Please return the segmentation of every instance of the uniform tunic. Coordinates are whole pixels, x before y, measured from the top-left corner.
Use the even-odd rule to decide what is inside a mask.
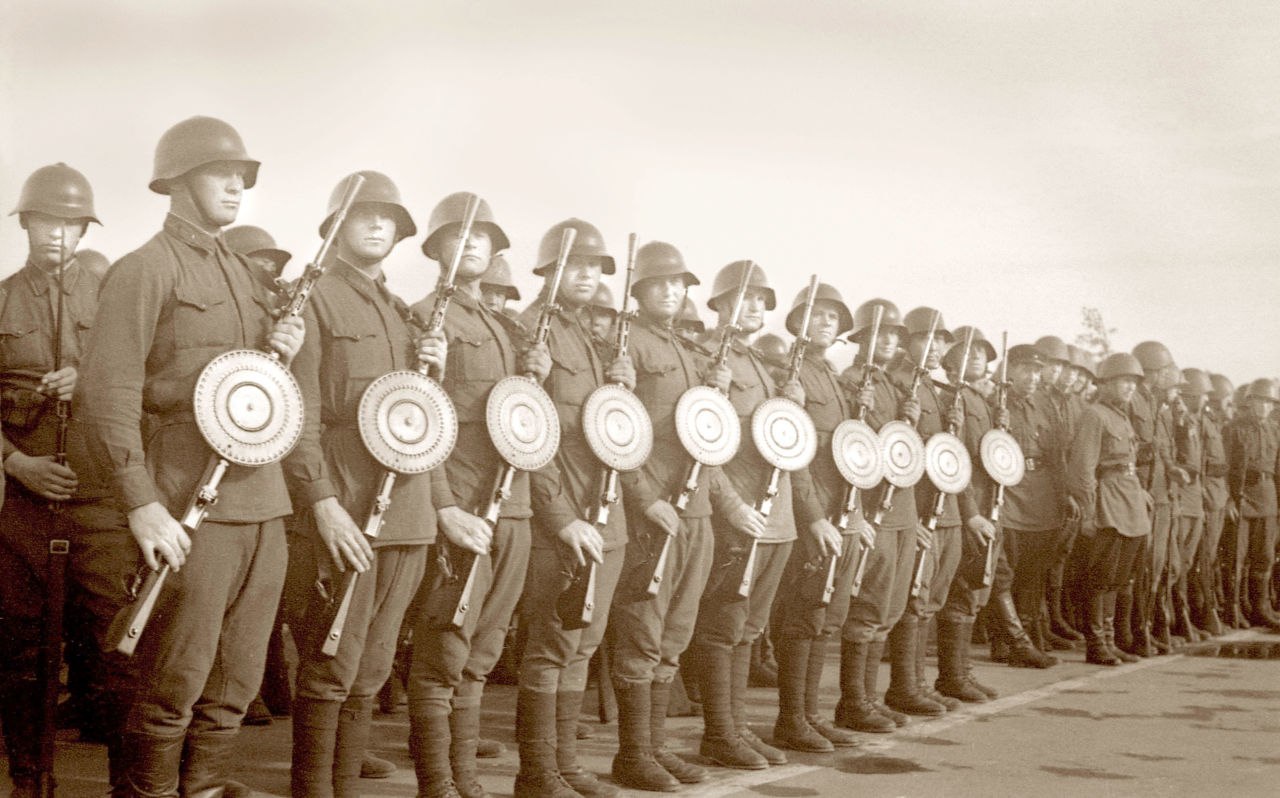
[[[1008,402],[1009,431],[1022,449],[1027,465],[1026,474],[1018,485],[1006,488],[1003,515],[1006,529],[1033,532],[1048,532],[1060,529],[1063,522],[1062,495],[1063,475],[1061,464],[1067,460],[1067,450],[1048,401],[1038,393],[1025,398],[1011,392]]]

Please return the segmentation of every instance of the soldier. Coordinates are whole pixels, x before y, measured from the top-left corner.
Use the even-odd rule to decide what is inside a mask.
[[[66,568],[66,558],[52,547],[55,541],[69,541],[76,597],[100,621],[90,631],[100,635],[123,600],[123,580],[137,564],[121,546],[120,518],[106,498],[105,482],[84,456],[82,431],[73,417],[64,434],[59,431],[75,388],[82,351],[90,336],[98,303],[99,279],[76,250],[90,223],[97,223],[91,186],[81,173],[61,162],[35,170],[25,181],[14,213],[28,240],[28,257],[23,267],[0,284],[0,419],[3,423],[4,477],[0,477],[0,619],[0,720],[16,796],[38,795],[42,733],[55,731],[41,729],[43,690],[37,683],[45,620],[64,609],[50,604],[52,570]],[[84,662],[90,669],[90,709],[108,737],[113,774],[118,776],[120,750],[111,737],[118,737],[120,714],[127,703],[128,670],[117,660],[101,671],[91,643],[72,640],[68,660]]]
[[[504,377],[524,372],[544,380],[551,367],[545,346],[522,348],[523,331],[513,319],[482,306],[479,282],[495,251],[509,248],[508,239],[486,203],[481,203],[469,238],[461,241],[461,227],[469,195],[461,192],[446,196],[433,210],[422,252],[445,268],[462,247],[456,292],[443,320],[449,353],[443,383],[457,410],[460,443],[444,466],[452,495],[436,500],[438,525],[450,544],[476,555],[471,607],[461,627],[454,628],[434,612],[429,601],[417,614],[409,686],[410,743],[420,795],[480,798],[486,794],[476,779],[476,752],[479,736],[480,707],[485,678],[498,661],[513,612],[523,587],[530,546],[530,507],[528,473],[517,472],[495,527],[481,516],[492,499],[503,464],[485,428],[485,405],[490,389]],[[435,591],[462,575],[453,572],[452,557],[444,541],[437,541],[426,579]],[[435,299],[434,293],[412,306],[418,316],[429,318]]]
[[[620,507],[601,525],[594,523],[603,492],[603,466],[590,447],[581,417],[582,405],[595,389],[610,382],[633,388],[636,376],[629,357],[609,360],[593,340],[585,311],[599,291],[601,276],[616,272],[599,229],[581,219],[569,219],[550,228],[541,241],[534,273],[547,279],[549,285],[519,318],[532,329],[546,303],[554,300],[562,309],[552,319],[547,342],[553,364],[545,386],[557,406],[562,435],[553,466],[532,475],[533,539],[525,591],[521,604],[521,627],[528,634],[520,666],[516,724],[521,766],[515,782],[515,796],[612,796],[618,789],[600,781],[577,761],[577,729],[590,659],[603,639],[613,595],[622,571],[627,535],[626,518]],[[592,620],[588,628],[567,627],[558,612],[558,598],[568,588],[574,569],[585,567],[589,560],[597,565]],[[571,227],[578,232],[556,298],[547,296],[564,232]]]
[[[485,307],[493,313],[506,313],[510,301],[520,301],[521,295],[512,278],[511,268],[502,254],[494,254],[480,282],[481,300]]]
[[[601,282],[597,288],[596,293],[583,309],[585,315],[588,322],[588,330],[597,345],[611,343],[613,338],[615,326],[618,316],[618,312],[612,292],[606,284]]]
[[[1073,434],[1073,418],[1080,407],[1074,406],[1067,389],[1075,380],[1070,348],[1060,337],[1049,335],[1037,339],[1035,346],[1044,359],[1037,400],[1048,413],[1053,422],[1057,443],[1053,449],[1060,461],[1057,465],[1059,475],[1063,473],[1067,448]],[[1041,628],[1030,631],[1036,644],[1044,650],[1069,650],[1084,637],[1064,622],[1061,606],[1061,579],[1054,577],[1062,553],[1074,536],[1078,519],[1064,518],[1053,536],[1053,547],[1049,555],[1045,580],[1048,615],[1036,614]],[[1056,487],[1058,506],[1064,506],[1066,494],[1060,482]],[[1057,592],[1051,592],[1056,581],[1058,588]]]
[[[1177,479],[1178,485],[1170,549],[1168,582],[1173,606],[1172,633],[1190,642],[1199,642],[1202,638],[1201,632],[1192,621],[1189,602],[1189,587],[1197,550],[1204,532],[1205,515],[1204,476],[1204,451],[1199,410],[1207,393],[1207,375],[1193,383],[1179,373],[1179,393],[1171,404],[1175,438],[1175,462],[1171,472]]]
[[[235,220],[244,191],[255,185],[259,163],[248,156],[238,132],[221,120],[195,116],[171,127],[159,140],[150,190],[169,197],[169,213],[159,234],[115,264],[105,285],[77,396],[93,456],[111,480],[138,549],[152,570],[163,561],[173,569],[160,611],[153,616],[135,656],[142,679],[126,725],[129,788],[145,795],[244,793],[244,788],[225,778],[242,716],[258,690],[269,636],[283,582],[286,554],[282,519],[292,511],[279,463],[253,468],[230,465],[200,533],[192,539],[176,519],[201,483],[212,453],[195,426],[193,396],[196,379],[211,358],[235,348],[268,347],[288,363],[302,344],[304,325],[299,317],[271,320],[271,296],[244,260],[229,250],[219,231]]]
[[[654,453],[640,470],[626,474],[623,482],[630,539],[612,613],[611,633],[614,648],[613,681],[619,709],[619,751],[613,762],[613,778],[622,786],[651,791],[673,791],[681,784],[705,781],[706,771],[665,749],[665,722],[675,670],[692,636],[700,597],[710,574],[715,542],[710,516],[713,510],[737,529],[762,535],[765,520],[738,496],[719,468],[705,467],[684,511],[674,509],[692,469],[692,461],[679,442],[673,414],[678,400],[688,389],[705,382],[727,393],[731,377],[730,368],[711,364],[705,351],[679,338],[672,328],[689,286],[699,284],[674,246],[655,240],[638,249],[632,292],[639,312],[631,336],[631,355],[637,373],[636,393],[647,409],[654,427]],[[668,545],[664,570],[654,573],[664,543]],[[658,580],[656,596],[648,593],[652,579]]]
[[[1247,581],[1248,620],[1255,625],[1280,629],[1280,618],[1271,607],[1268,592],[1275,555],[1277,506],[1275,478],[1280,437],[1275,426],[1269,420],[1280,397],[1280,388],[1270,380],[1263,378],[1249,383],[1243,409],[1229,429],[1226,442],[1229,464],[1229,487],[1238,511],[1234,571],[1239,576],[1233,592],[1242,592]]]
[[[227,245],[236,253],[241,255],[253,266],[258,269],[269,285],[277,287],[287,264],[292,257],[290,253],[277,247],[273,238],[264,229],[251,225],[240,225],[226,230],[224,234]]]
[[[751,347],[765,365],[775,382],[779,384],[785,381],[788,364],[789,345],[780,336],[772,333],[767,333],[759,336],[753,343]]]
[[[1086,587],[1089,611],[1086,662],[1114,667],[1122,662],[1114,645],[1117,589],[1129,583],[1134,567],[1142,555],[1145,538],[1151,534],[1150,500],[1138,479],[1136,461],[1139,443],[1126,410],[1145,372],[1134,356],[1120,352],[1106,358],[1099,367],[1099,401],[1087,407],[1069,452],[1067,479],[1068,499],[1081,518],[1081,535],[1088,540],[1089,552]]]
[[[691,342],[697,343],[706,334],[706,328],[697,311],[696,307],[691,300],[686,296],[682,304],[673,326],[677,333]]]
[[[779,711],[773,734],[775,745],[792,750],[822,752],[856,745],[856,736],[822,719],[818,693],[829,639],[839,634],[847,616],[857,550],[852,535],[862,536],[865,545],[868,524],[859,505],[842,531],[832,523],[844,514],[844,482],[830,447],[835,428],[856,413],[838,373],[825,355],[833,343],[854,327],[853,315],[834,286],[819,284],[809,327],[810,343],[800,373],[806,408],[817,429],[817,454],[809,467],[792,473],[793,504],[796,527],[809,533],[801,536],[791,552],[773,610],[772,625],[778,663]],[[826,566],[832,556],[836,558],[833,594],[826,606],[815,600],[814,583],[825,588]],[[807,290],[801,292],[787,317],[787,331],[799,336]],[[831,528],[843,534],[838,555],[825,542]],[[862,404],[872,405],[875,391],[865,390]]]
[[[325,591],[311,589],[305,612],[292,628],[298,648],[297,693],[293,710],[292,791],[295,796],[351,796],[359,794],[358,781],[371,727],[374,696],[390,673],[400,623],[425,571],[427,545],[434,541],[436,496],[452,498],[441,467],[428,474],[398,475],[377,538],[371,541],[361,530],[376,496],[384,469],[367,450],[360,433],[358,407],[365,389],[378,377],[395,370],[442,366],[447,352],[443,334],[439,330],[416,341],[405,303],[386,289],[383,262],[395,245],[417,231],[394,183],[384,173],[362,171],[364,181],[335,239],[335,258],[316,285],[305,318],[310,334],[292,366],[304,394],[304,434],[285,467],[293,493],[307,509],[303,542],[293,554],[311,565],[307,586],[326,585]],[[335,605],[344,599],[337,573],[352,569],[358,574],[336,654],[326,657],[319,651],[330,629]],[[327,236],[354,174],[335,186],[319,234]]]
[[[913,558],[918,526],[914,486],[897,490],[876,529],[873,547],[867,556],[865,579],[857,596],[853,596],[841,634],[840,686],[841,696],[835,710],[836,727],[874,733],[887,733],[907,722],[907,716],[888,708],[880,699],[877,687],[879,665],[889,634],[903,616],[911,586]],[[885,373],[907,331],[898,308],[887,300],[873,299],[856,308],[849,340],[861,346],[859,357],[872,363],[872,397],[861,393],[858,400],[868,408],[867,423],[876,430],[901,417],[915,424],[920,415],[919,401],[902,389]],[[884,501],[884,485],[864,495],[863,511],[871,519]],[[877,305],[884,310],[875,351],[867,351]],[[914,646],[916,637],[902,638],[900,643]]]
[[[1222,432],[1210,403],[1210,398],[1215,389],[1209,374],[1201,369],[1184,369],[1183,374],[1183,397],[1200,430],[1199,442],[1202,452],[1201,465],[1203,533],[1190,559],[1188,582],[1190,613],[1195,626],[1206,636],[1219,636],[1224,632],[1218,613],[1216,582],[1218,546],[1221,538],[1228,494],[1226,479],[1228,467]]]

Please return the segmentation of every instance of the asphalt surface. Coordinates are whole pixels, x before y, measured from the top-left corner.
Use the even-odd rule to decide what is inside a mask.
[[[1219,643],[1112,669],[1085,665],[1082,651],[1067,652],[1062,663],[1045,671],[1013,669],[987,661],[983,646],[974,650],[977,676],[1002,694],[995,702],[967,707],[939,719],[914,723],[891,735],[866,735],[860,747],[826,755],[790,754],[789,765],[743,773],[711,767],[711,780],[678,794],[703,798],[739,795],[791,798],[814,796],[1060,796],[1280,795],[1280,636],[1256,631],[1234,633]],[[288,795],[289,723],[279,719],[269,726],[243,730],[238,778],[264,795]],[[481,783],[495,796],[510,795],[517,766],[514,743],[514,687],[491,684],[486,693],[483,734],[506,743],[509,751],[497,760],[480,760]],[[105,753],[103,747],[79,743],[70,731],[58,748],[59,797],[101,796],[105,789]],[[369,796],[414,796],[415,784],[406,746],[407,718],[402,712],[377,716],[373,750],[402,768],[391,779],[363,782]],[[594,736],[580,743],[585,766],[606,775],[616,746],[615,729],[583,714]],[[699,718],[672,718],[672,748],[698,762]],[[776,710],[776,691],[751,690],[750,722],[767,740]],[[832,707],[837,696],[835,651],[823,682],[823,697]],[[0,795],[7,794],[7,781],[0,777]]]

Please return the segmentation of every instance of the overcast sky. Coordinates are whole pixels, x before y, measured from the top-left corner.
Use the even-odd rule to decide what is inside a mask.
[[[976,324],[993,338],[1007,328],[1014,343],[1052,332],[1070,340],[1080,331],[1081,306],[1099,306],[1123,349],[1150,337],[1168,343],[1180,365],[1221,370],[1236,380],[1280,373],[1280,226],[1280,5],[1263,2],[743,2],[501,2],[470,0],[326,2],[0,0],[0,210],[11,210],[27,173],[61,159],[84,172],[95,187],[101,220],[83,243],[116,259],[150,238],[162,222],[166,199],[146,192],[156,140],[168,126],[193,114],[217,115],[236,126],[263,168],[239,220],[265,227],[301,262],[314,255],[328,194],[342,176],[359,168],[384,171],[397,181],[421,229],[439,197],[464,188],[485,196],[513,241],[510,260],[529,291],[532,256],[544,229],[573,214],[599,225],[621,260],[628,231],[674,243],[706,284],[724,263],[751,257],[763,265],[786,305],[814,271],[839,288],[851,305],[882,295],[906,310],[922,303],[941,308],[948,325]],[[393,287],[412,302],[429,291],[436,269],[418,251],[421,236],[398,246],[386,268]],[[15,219],[0,225],[0,274],[20,268],[26,245]]]

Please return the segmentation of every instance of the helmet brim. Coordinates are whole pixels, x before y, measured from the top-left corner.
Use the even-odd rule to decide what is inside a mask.
[[[170,177],[156,178],[151,181],[148,187],[152,192],[163,195],[168,195],[172,192],[170,187],[173,182],[180,180],[192,172],[210,163],[216,163],[221,161],[207,161],[193,167],[182,174]],[[256,184],[260,162],[255,160],[239,159],[221,159],[231,163],[242,163],[248,166],[244,180],[244,189],[252,189]]]

